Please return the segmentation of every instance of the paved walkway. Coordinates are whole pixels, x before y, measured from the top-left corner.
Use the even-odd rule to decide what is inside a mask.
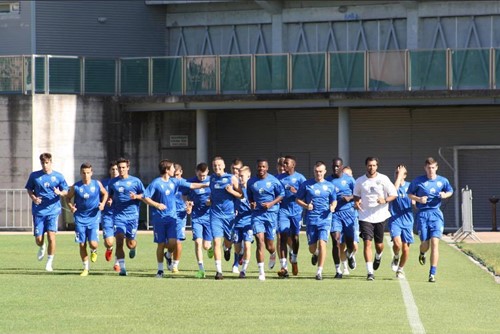
[[[500,231],[498,232],[477,232],[473,235],[479,239],[479,241],[471,235],[465,237],[461,236],[458,241],[461,241],[467,243],[500,243]],[[452,234],[450,234],[443,238],[443,239],[448,242],[456,242],[457,240],[452,239]]]

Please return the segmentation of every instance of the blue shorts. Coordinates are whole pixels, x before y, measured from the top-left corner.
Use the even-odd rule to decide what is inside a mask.
[[[300,231],[302,216],[302,212],[299,213],[295,215],[290,215],[283,212],[279,212],[278,223],[278,232],[281,233],[286,233],[289,235],[297,235],[301,232]]]
[[[103,238],[106,239],[114,236],[115,230],[113,222],[113,216],[111,215],[106,214],[102,214],[101,218],[101,222],[103,234]]]
[[[260,212],[256,215],[252,214],[252,222],[253,230],[254,234],[264,233],[265,239],[269,240],[273,240],[275,239],[278,214],[277,212]]]
[[[437,209],[438,210],[431,210],[419,211],[416,216],[417,227],[419,235],[421,241],[426,241],[432,238],[441,238],[444,228],[444,219],[443,214],[441,210]]]
[[[34,236],[37,237],[42,236],[44,233],[49,231],[56,232],[58,231],[58,218],[59,214],[55,215],[45,216],[33,216],[34,230]]]
[[[247,242],[252,242],[252,244],[254,240],[252,226],[250,225],[247,225],[239,227],[234,227],[233,229],[232,238],[232,242],[236,244],[242,241]]]
[[[167,218],[165,221],[153,223],[154,237],[154,243],[167,243],[169,239],[177,239],[176,224],[176,218]]]
[[[177,240],[184,241],[186,238],[185,234],[185,230],[186,226],[187,218],[186,212],[180,212],[182,213],[178,213],[177,217],[176,228],[176,236]]]
[[[213,240],[211,227],[210,222],[208,216],[202,216],[204,217],[194,218],[192,220],[192,224],[193,240],[200,239],[202,239],[206,241],[211,241]]]
[[[318,242],[318,240],[322,240],[326,242],[328,241],[328,239],[330,232],[331,223],[324,223],[326,224],[314,225],[308,224],[306,227],[306,233],[308,241],[308,245],[314,244]]]
[[[345,243],[347,238],[349,237],[350,237],[353,239],[354,242],[359,243],[360,240],[359,235],[360,234],[359,227],[359,223],[356,216],[356,220],[353,228],[354,230],[354,236],[351,237],[351,236],[349,235],[346,237],[343,232],[341,232],[340,241],[341,243]]]
[[[411,225],[407,225],[403,224],[397,220],[394,220],[389,222],[389,226],[391,238],[393,239],[396,237],[400,237],[403,243],[405,243],[410,244],[414,242],[413,233],[413,226]]]
[[[137,232],[138,226],[138,222],[135,218],[134,220],[124,221],[115,221],[115,236],[119,234],[124,234],[127,239],[131,240],[135,240]]]
[[[75,224],[75,242],[80,243],[82,243],[94,241],[98,242],[99,241],[98,234],[99,228],[98,224],[87,225],[83,225],[76,223]]]
[[[220,238],[224,237],[227,240],[231,240],[232,222],[233,224],[234,216],[219,217],[211,216],[210,226],[211,226],[212,233],[212,237],[215,238]]]

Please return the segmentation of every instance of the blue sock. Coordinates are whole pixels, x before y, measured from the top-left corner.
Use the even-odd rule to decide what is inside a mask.
[[[437,270],[437,267],[433,266],[431,266],[430,269],[430,273],[431,275],[435,275]]]
[[[240,254],[239,254],[236,252],[234,252],[234,259],[233,266],[239,266],[239,262]]]

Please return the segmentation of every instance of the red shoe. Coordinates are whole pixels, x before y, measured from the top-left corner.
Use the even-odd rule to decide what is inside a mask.
[[[112,256],[112,249],[106,249],[105,253],[105,257],[106,261],[110,262],[109,261],[111,260]]]
[[[113,268],[115,272],[120,272],[120,268],[119,264],[115,264]]]
[[[297,262],[293,263],[295,262],[291,262],[292,266],[292,273],[295,277],[296,276],[298,275],[298,266]]]

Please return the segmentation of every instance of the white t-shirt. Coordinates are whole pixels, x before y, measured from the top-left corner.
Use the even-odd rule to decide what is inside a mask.
[[[381,204],[376,203],[379,197],[386,198],[389,196],[397,196],[397,191],[390,179],[386,175],[379,173],[374,177],[369,179],[366,175],[364,175],[358,178],[355,183],[353,195],[361,198],[361,206],[362,210],[359,211],[359,220],[374,223],[379,223],[384,221],[391,216],[389,210],[389,203]]]

